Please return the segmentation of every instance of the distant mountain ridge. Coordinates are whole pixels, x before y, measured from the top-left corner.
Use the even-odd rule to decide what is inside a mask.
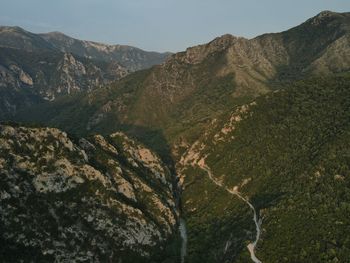
[[[54,32],[35,34],[27,31],[22,28],[18,27],[0,26],[0,46],[27,50],[30,51],[48,49],[68,53],[81,57],[108,62],[115,61],[130,71],[141,70],[164,62],[171,53],[167,52],[166,53],[150,52],[131,46],[121,45],[111,45],[90,41],[76,39],[59,32]]]
[[[134,47],[123,45],[110,45],[91,41],[79,40],[68,36],[59,32],[52,32],[44,34],[38,34],[44,39],[53,46],[63,52],[69,52],[79,56],[108,62],[113,61],[117,61],[126,68],[131,71],[141,70],[164,62],[171,53],[166,53],[148,52]]]
[[[143,69],[163,62],[168,55],[154,52],[147,52],[133,47],[121,46],[113,46],[92,42],[74,39],[60,33],[34,34],[18,27],[0,27],[0,110],[0,118],[11,116],[24,106],[30,106],[45,101],[52,101],[63,95],[82,92],[88,92],[121,78],[133,71]]]

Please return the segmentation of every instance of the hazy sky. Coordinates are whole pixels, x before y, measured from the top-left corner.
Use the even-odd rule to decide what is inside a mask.
[[[91,40],[113,44],[126,44],[136,46],[147,50],[166,51],[183,51],[186,47],[207,42],[220,35],[227,33],[250,38],[263,33],[282,31],[299,24],[308,18],[315,15],[323,10],[329,10],[341,12],[350,12],[350,0],[0,0],[0,25],[17,25],[34,32],[60,31],[77,38]]]

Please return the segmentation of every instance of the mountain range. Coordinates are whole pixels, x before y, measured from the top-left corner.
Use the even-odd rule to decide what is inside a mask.
[[[252,39],[223,35],[206,44],[196,46],[175,54],[144,53],[134,48],[107,45],[72,39],[60,33],[32,34],[16,28],[6,28],[0,36],[0,72],[10,71],[16,84],[2,84],[0,107],[7,114],[2,114],[0,162],[2,176],[1,203],[1,255],[9,262],[30,257],[35,261],[62,261],[66,260],[102,262],[243,262],[347,262],[350,249],[349,228],[350,176],[349,141],[350,125],[350,14],[325,11],[284,32],[265,34]],[[34,81],[33,72],[42,72],[43,78],[54,82]],[[97,68],[102,77],[96,82],[96,73],[88,70]],[[41,227],[39,221],[47,222]]]
[[[133,47],[116,45],[109,45],[88,41],[78,40],[57,32],[42,34],[34,34],[17,27],[0,27],[0,73],[2,77],[0,85],[1,89],[1,117],[10,116],[24,106],[30,106],[45,101],[53,101],[59,96],[93,90],[123,77],[131,72],[147,68],[153,65],[163,63],[169,54],[165,53],[147,52]]]
[[[91,132],[110,133],[120,128],[139,138],[145,135],[145,129],[153,131],[160,130],[170,144],[188,144],[207,126],[210,121],[238,104],[248,102],[259,96],[280,88],[287,83],[312,76],[325,76],[345,72],[350,69],[349,51],[350,30],[348,13],[339,14],[325,11],[296,27],[281,33],[263,35],[250,40],[227,35],[215,39],[207,44],[193,47],[173,55],[164,63],[147,70],[137,72],[119,81],[84,96],[72,96],[38,107],[38,113],[32,108],[29,116],[24,112],[23,120],[33,119],[33,121],[54,125],[77,134],[84,135]],[[161,139],[160,145],[164,145]]]

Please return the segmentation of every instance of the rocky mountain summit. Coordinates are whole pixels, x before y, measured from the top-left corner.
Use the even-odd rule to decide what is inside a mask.
[[[120,133],[116,133],[107,137],[96,135],[87,139],[72,139],[60,130],[51,128],[30,128],[18,126],[0,125],[0,163],[1,185],[0,196],[1,258],[7,262],[23,260],[40,261],[83,261],[104,262],[108,261],[129,262],[148,262],[149,258],[164,248],[176,231],[178,214],[173,193],[173,180],[168,170],[156,155],[146,148]]]

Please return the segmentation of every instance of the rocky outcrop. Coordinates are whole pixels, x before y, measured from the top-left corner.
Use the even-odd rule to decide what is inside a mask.
[[[175,232],[178,217],[173,196],[170,173],[155,154],[119,132],[106,138],[99,135],[73,142],[67,134],[57,129],[49,128],[31,128],[1,125],[0,130],[0,186],[0,198],[1,258],[6,261],[26,259],[26,253],[31,253],[31,259],[37,261],[83,261],[104,262],[108,261],[129,262],[146,262],[153,255],[154,251],[161,252],[165,245]]]
[[[92,60],[80,58],[69,53],[61,53],[53,51],[32,51],[20,50],[12,48],[0,48],[0,90],[2,103],[0,103],[1,112],[0,119],[3,119],[7,116],[12,116],[19,109],[25,106],[35,105],[40,102],[47,101],[52,101],[61,96],[74,93],[88,92],[107,84],[128,74],[127,70],[116,63],[97,62]]]

